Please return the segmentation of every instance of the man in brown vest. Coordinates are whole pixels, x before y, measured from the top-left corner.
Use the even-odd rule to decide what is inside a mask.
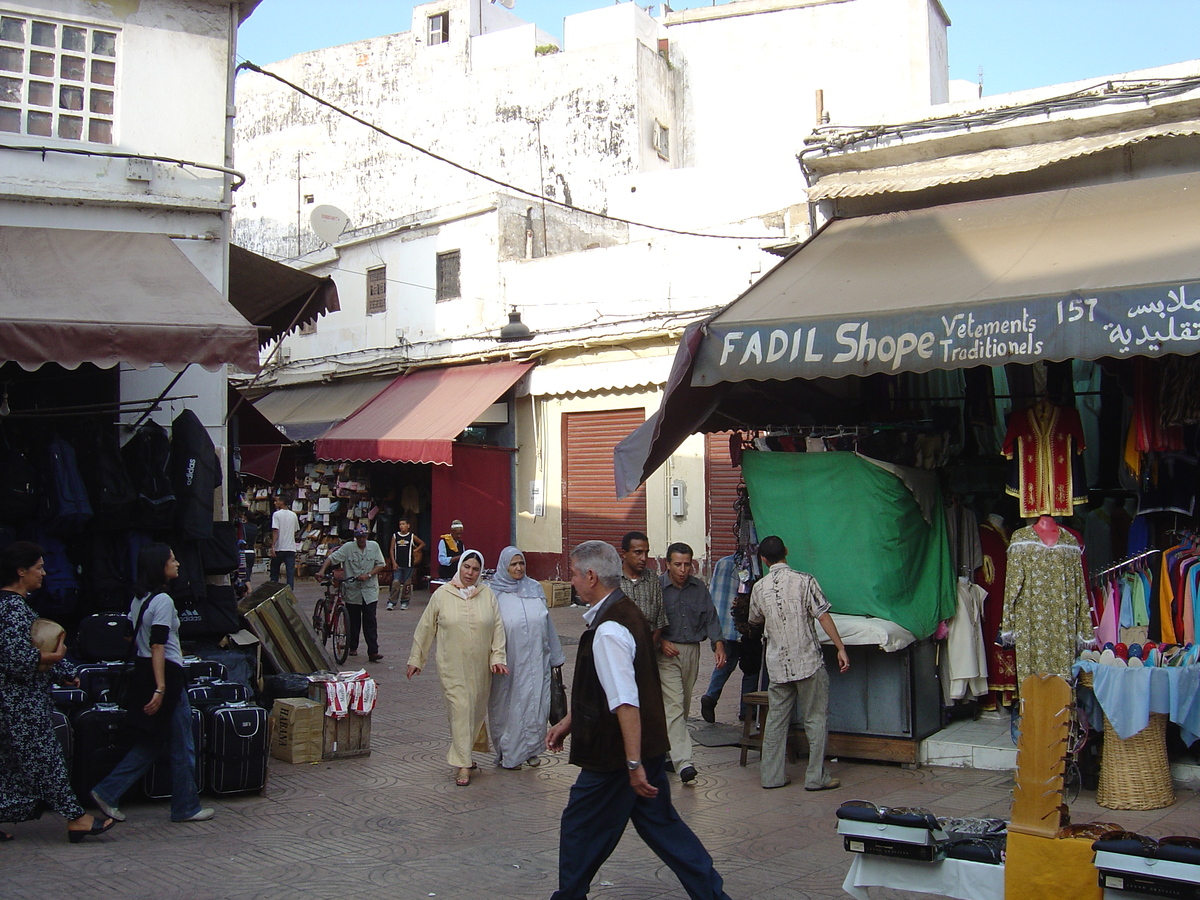
[[[579,643],[570,713],[548,731],[546,743],[551,752],[561,751],[566,734],[573,734],[569,761],[582,769],[561,819],[559,888],[551,900],[586,900],[593,877],[617,845],[630,819],[645,843],[674,871],[692,900],[729,900],[709,853],[673,808],[663,766],[669,743],[650,626],[636,605],[619,590],[622,563],[615,549],[602,541],[585,541],[571,553],[571,584],[590,609],[583,615],[588,626]]]

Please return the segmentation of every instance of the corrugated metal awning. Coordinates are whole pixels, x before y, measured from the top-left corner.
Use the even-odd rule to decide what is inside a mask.
[[[257,331],[164,234],[0,226],[0,359],[16,362],[29,371],[51,361],[72,369],[86,362],[105,368],[123,363],[143,370],[157,362],[177,371],[193,363],[212,370],[229,363],[248,373],[259,371]]]
[[[316,454],[319,459],[335,460],[433,463],[452,466],[452,448],[455,438],[530,369],[536,362],[499,362],[487,364],[421,370],[397,378],[379,395],[317,442]]]
[[[814,201],[892,193],[915,192],[942,185],[979,181],[987,178],[1033,171],[1052,164],[1157,138],[1200,134],[1200,121],[1191,120],[1097,135],[1091,135],[1016,147],[996,148],[897,165],[819,174],[820,164],[814,163],[820,178],[808,191],[809,199]],[[853,153],[837,158],[852,161]]]

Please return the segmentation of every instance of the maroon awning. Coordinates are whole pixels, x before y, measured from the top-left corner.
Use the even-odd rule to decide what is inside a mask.
[[[526,373],[535,362],[499,362],[487,364],[420,370],[398,378],[357,412],[316,441],[316,455],[319,459],[334,460],[430,463],[452,465],[452,449],[455,438]]]
[[[13,361],[30,371],[52,361],[72,370],[85,362],[106,368],[122,363],[144,370],[157,362],[177,371],[193,363],[214,371],[227,362],[246,372],[259,371],[257,329],[238,313],[166,235],[159,234],[0,226],[0,360]]]
[[[254,253],[231,243],[229,287],[231,304],[250,322],[260,327],[259,340],[261,345],[317,320],[320,316],[340,309],[338,290],[331,277],[312,275]]]

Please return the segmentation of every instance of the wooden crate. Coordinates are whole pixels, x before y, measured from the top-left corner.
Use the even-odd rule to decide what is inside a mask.
[[[370,756],[371,724],[371,714],[363,715],[352,713],[341,719],[336,719],[324,714],[325,692],[323,683],[313,682],[309,688],[309,698],[322,703],[323,737],[322,758],[327,760]]]
[[[239,608],[250,629],[259,640],[270,661],[277,671],[304,674],[320,671],[337,671],[335,662],[327,646],[318,641],[310,621],[297,610],[294,594],[286,586],[267,583],[243,600]]]
[[[541,584],[544,591],[548,608],[552,608],[569,606],[571,602],[572,590],[570,582],[552,581],[542,581]]]
[[[280,698],[275,701],[271,718],[271,756],[292,764],[316,762],[323,758],[323,703],[301,698]]]

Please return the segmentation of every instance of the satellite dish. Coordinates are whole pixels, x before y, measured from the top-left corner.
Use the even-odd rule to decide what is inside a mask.
[[[346,229],[349,221],[347,214],[333,205],[319,205],[313,209],[310,215],[311,230],[324,242],[331,245],[335,243]]]
[[[503,6],[508,9],[512,9],[515,4],[515,0],[499,0],[499,3]],[[494,5],[498,0],[491,0]]]

